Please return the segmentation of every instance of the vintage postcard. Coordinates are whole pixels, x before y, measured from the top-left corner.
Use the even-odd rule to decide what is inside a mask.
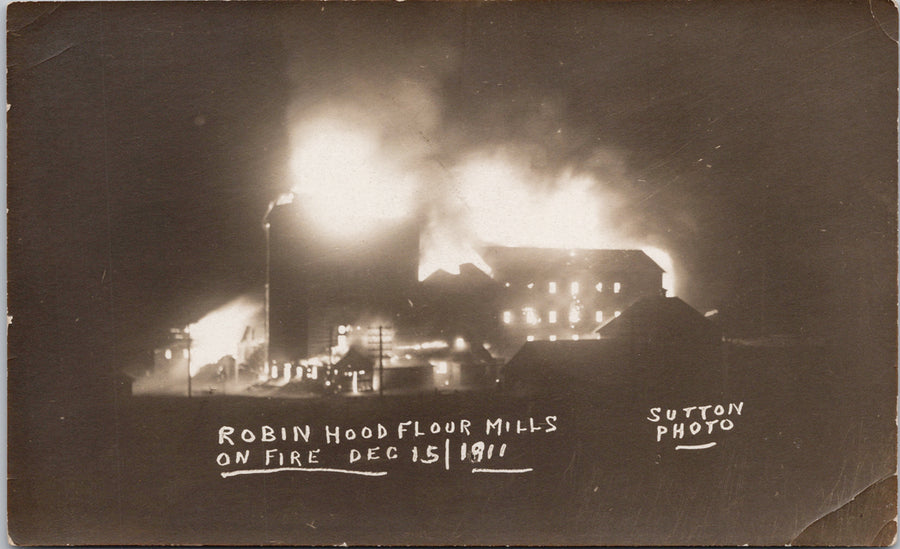
[[[22,2],[7,7],[8,287],[8,534],[17,545],[891,545],[896,538],[898,10],[886,0],[748,2]]]

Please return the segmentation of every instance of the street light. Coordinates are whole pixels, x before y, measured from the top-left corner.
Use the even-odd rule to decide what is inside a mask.
[[[280,195],[269,203],[266,211],[262,219],[262,226],[265,232],[266,250],[265,301],[265,318],[264,367],[267,373],[269,368],[270,334],[270,261],[271,257],[270,252],[270,227],[269,216],[276,206],[291,204],[294,199],[294,195],[291,191]]]

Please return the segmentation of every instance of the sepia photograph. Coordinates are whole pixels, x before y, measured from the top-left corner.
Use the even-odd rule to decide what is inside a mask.
[[[890,1],[474,1],[18,2],[7,5],[7,297],[8,537],[13,545],[293,545],[890,546],[897,537],[898,175],[898,10]]]

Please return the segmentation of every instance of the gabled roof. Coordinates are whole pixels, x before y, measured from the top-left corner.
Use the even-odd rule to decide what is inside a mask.
[[[517,379],[526,379],[537,386],[544,385],[554,385],[568,381],[598,382],[619,377],[618,371],[627,360],[629,348],[617,341],[597,340],[561,340],[559,341],[535,341],[525,343],[503,368],[504,375],[508,380]]]
[[[570,269],[585,269],[594,272],[642,272],[663,273],[663,269],[641,250],[585,249],[538,248],[526,247],[487,247],[481,250],[482,257],[489,266],[502,277],[502,273],[510,271],[520,273],[539,274],[544,272],[548,274],[558,272],[561,264]]]
[[[688,343],[719,339],[718,327],[699,312],[677,297],[652,296],[640,299],[627,309],[618,317],[611,320],[597,330],[602,338],[632,338],[651,339],[661,342],[681,342]]]
[[[471,263],[460,265],[460,274],[452,274],[442,269],[437,270],[426,278],[422,283],[426,286],[439,286],[443,288],[454,287],[470,289],[474,286],[481,287],[497,285],[497,282]]]
[[[355,348],[350,348],[346,354],[335,364],[335,368],[339,370],[350,369],[348,370],[368,369],[374,367],[374,360],[364,354]]]

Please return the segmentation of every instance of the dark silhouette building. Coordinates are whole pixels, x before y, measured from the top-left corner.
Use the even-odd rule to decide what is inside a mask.
[[[418,274],[419,225],[417,221],[385,222],[376,230],[350,238],[331,237],[302,216],[302,204],[296,202],[275,207],[268,216],[270,245],[269,276],[270,361],[286,361],[327,352],[329,347],[335,345],[334,330],[336,326],[365,322],[387,324],[402,324],[404,312],[409,308],[408,300],[415,290]],[[337,224],[351,222],[337,217],[329,222]]]

